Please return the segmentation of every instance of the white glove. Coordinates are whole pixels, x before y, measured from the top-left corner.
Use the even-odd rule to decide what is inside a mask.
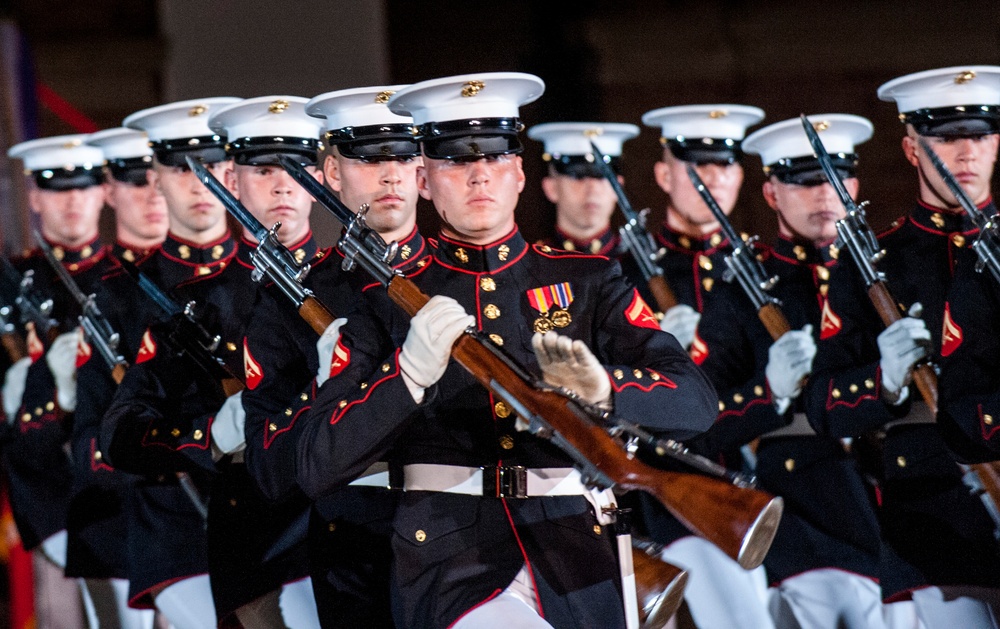
[[[686,350],[691,346],[701,315],[688,305],[681,304],[668,309],[660,323],[660,329],[673,335],[681,346]]]
[[[425,389],[433,385],[443,376],[448,364],[452,347],[467,327],[475,326],[475,318],[465,312],[464,308],[452,298],[440,295],[432,297],[426,305],[412,318],[407,336],[403,344],[399,359],[400,368],[405,383],[412,397],[418,404],[423,401]]]
[[[765,373],[776,406],[780,412],[786,411],[791,399],[800,396],[802,381],[810,374],[817,347],[812,335],[812,324],[806,326],[801,330],[793,330],[785,333],[770,346]]]
[[[28,370],[32,362],[30,357],[25,357],[15,362],[6,372],[2,389],[3,405],[8,423],[13,423],[21,402],[25,388]]]
[[[55,339],[45,356],[46,363],[54,377],[57,390],[57,402],[62,409],[67,412],[74,412],[77,400],[76,371],[76,360],[81,331],[77,329],[73,331],[61,334]]]
[[[246,446],[245,439],[245,427],[246,415],[242,403],[242,390],[228,397],[214,417],[210,431],[213,450],[213,458],[217,460],[224,455],[233,454],[244,450]]]
[[[545,334],[535,333],[532,338],[532,345],[542,371],[544,381],[552,386],[565,388],[574,392],[587,402],[596,405],[609,405],[612,390],[609,376],[603,366],[583,342],[550,331]]]
[[[911,307],[908,316],[890,325],[877,338],[880,354],[881,381],[883,389],[890,401],[901,401],[900,396],[903,389],[911,380],[913,367],[919,361],[929,355],[931,336],[923,320],[918,318],[922,312],[922,305],[918,302]]]
[[[321,386],[329,377],[331,372],[334,349],[340,337],[340,328],[347,322],[347,318],[338,318],[331,323],[317,341],[316,346],[318,357],[318,368],[316,378],[316,383],[317,387]]]

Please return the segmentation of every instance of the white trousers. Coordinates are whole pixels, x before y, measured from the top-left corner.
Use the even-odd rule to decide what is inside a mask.
[[[885,616],[889,629],[932,629],[958,627],[973,629],[995,629],[1000,626],[1000,590],[984,588],[948,586],[936,587],[932,586],[913,591],[912,601],[905,601],[884,605]]]
[[[310,578],[306,578],[283,586],[280,591],[275,590],[237,609],[235,615],[245,629],[321,629]]]
[[[767,579],[762,567],[749,571],[744,569],[714,545],[700,538],[692,536],[680,539],[665,548],[661,555],[662,559],[688,571],[689,577],[684,597],[696,625],[701,629],[774,629],[775,625],[767,607]]]
[[[471,610],[452,625],[452,629],[552,629],[551,625],[538,615],[534,586],[526,567],[522,567],[509,587],[495,597]]]
[[[113,579],[79,579],[84,604],[90,629],[152,629],[155,615],[154,610],[141,610],[128,607],[129,580],[112,578]]]
[[[168,619],[174,629],[216,629],[216,614],[212,597],[208,575],[199,575],[173,583],[166,587],[154,598],[154,604],[161,614]]]
[[[812,570],[788,579],[772,590],[770,606],[775,625],[779,629],[886,629],[883,613],[880,588],[875,582],[862,576],[831,568]]]
[[[37,629],[78,629],[85,622],[80,590],[77,580],[65,577],[67,531],[61,531],[44,540],[33,554],[35,612]]]

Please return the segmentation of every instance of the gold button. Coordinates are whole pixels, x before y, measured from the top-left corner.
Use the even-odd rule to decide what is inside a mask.
[[[691,246],[691,242],[689,238],[685,236],[681,236],[680,238],[679,236],[679,243],[682,247],[686,248],[690,248]]]
[[[495,404],[494,409],[496,416],[502,419],[510,416],[511,411],[503,401],[500,401]]]
[[[864,383],[867,389],[874,389],[875,385],[873,379],[866,379]]]
[[[600,525],[594,525],[593,530],[596,536],[597,535],[601,535],[602,531],[602,529]]]
[[[548,253],[552,251],[551,247],[547,245],[540,246],[540,250],[545,253]]]
[[[896,462],[898,467],[902,468],[906,467],[907,462],[904,456],[901,455],[897,457]]]
[[[828,249],[829,254],[831,258],[835,260],[839,259],[840,248],[834,245],[830,245]]]
[[[484,308],[484,314],[487,318],[492,319],[497,319],[500,315],[500,309],[496,305],[492,304],[487,304]]]
[[[229,500],[229,503],[231,507],[236,507],[237,505],[237,500],[234,498]]]
[[[700,267],[705,270],[708,271],[712,270],[713,266],[711,259],[707,256],[701,255],[700,254],[698,262]]]
[[[30,422],[32,418],[32,417],[30,413],[24,413],[21,418],[23,422]]]
[[[952,241],[956,247],[962,248],[965,244],[965,237],[961,234],[956,233],[952,237]]]
[[[655,381],[659,381],[661,378],[660,374],[654,371],[651,371],[650,374],[651,379]]]
[[[50,412],[54,410],[55,404],[54,406],[54,402],[50,401],[45,406],[45,410]]]
[[[624,375],[624,372],[620,369],[615,369],[613,372],[614,377],[619,380],[623,379]]]
[[[337,527],[335,522],[330,522],[328,525],[328,531],[332,533],[333,532],[335,532]]]
[[[303,401],[307,401],[309,396],[305,393],[301,393],[303,394],[300,394],[300,400]]]
[[[339,408],[342,409],[346,407],[348,403],[346,400],[341,400],[338,405]]]
[[[763,396],[764,390],[762,386],[760,385],[756,385],[753,390],[755,395],[759,397]]]
[[[819,265],[816,269],[817,276],[824,281],[829,279],[830,273],[827,268]]]
[[[197,441],[201,440],[204,435],[203,431],[199,429],[196,429],[193,434],[193,438]]]
[[[34,410],[35,415],[39,415],[38,416],[42,415],[44,411],[43,411],[42,407],[36,407],[35,412]]]
[[[96,461],[101,461],[103,457],[102,453],[98,450],[94,452],[93,459]]]
[[[858,386],[855,384],[851,384],[849,387],[849,391],[852,393],[857,393],[858,389]]]
[[[714,279],[709,277],[710,278],[703,278],[702,283],[703,287],[706,292],[711,292],[714,285]]]
[[[480,279],[480,286],[483,291],[490,292],[495,291],[496,287],[496,284],[493,278],[489,277],[484,277]]]
[[[744,396],[739,393],[737,393],[733,395],[733,401],[737,404],[742,404],[744,400]]]
[[[390,369],[390,365],[388,364],[383,364],[381,367],[381,371],[384,372],[384,373],[389,371]]]
[[[490,333],[489,337],[492,342],[498,346],[503,346],[504,342],[503,338],[499,335]]]
[[[721,235],[718,233],[714,233],[710,238],[709,242],[712,247],[718,246],[721,243],[722,239]]]
[[[150,433],[152,435],[150,436],[156,437],[158,434],[158,429],[153,428]]]
[[[807,257],[807,253],[805,249],[801,245],[797,245],[793,247],[793,252],[796,257],[798,261],[804,261]]]
[[[181,432],[178,428],[173,428],[170,433],[172,437],[176,438],[180,436]]]
[[[643,376],[642,370],[638,369],[633,369],[633,374],[636,379],[641,379]]]
[[[720,412],[724,411],[726,407],[724,403],[720,400],[718,403],[718,407]]]
[[[820,294],[825,297],[827,296],[829,289],[829,285],[827,284],[821,284],[819,287]]]
[[[368,385],[369,386],[367,382],[361,382],[359,386],[360,389],[363,390],[367,389]]]
[[[79,264],[77,263],[73,263],[68,266],[69,270],[74,272],[78,270],[79,268]]]
[[[499,443],[502,449],[507,450],[511,450],[514,446],[514,442],[513,438],[509,435],[504,435],[500,437]]]
[[[268,427],[270,432],[274,432],[277,431],[278,427],[275,423],[271,423],[270,422]]]
[[[788,472],[792,472],[794,470],[795,464],[795,460],[790,458],[785,460],[784,464],[785,468]]]
[[[983,423],[987,425],[991,425],[993,424],[993,420],[992,416],[988,414],[984,414],[983,419]]]
[[[196,270],[197,274],[197,275],[201,276],[202,275],[206,275],[211,273],[211,268],[208,266],[198,266]]]
[[[289,408],[286,408],[284,412],[285,416],[291,416],[293,413],[293,409]]]
[[[424,542],[426,539],[426,533],[422,530],[418,529],[415,533],[415,539],[419,542]]]
[[[836,388],[832,390],[831,394],[833,398],[837,399],[841,397],[841,391]]]

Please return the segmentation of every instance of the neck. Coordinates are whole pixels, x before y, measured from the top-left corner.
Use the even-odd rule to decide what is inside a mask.
[[[210,229],[197,231],[184,228],[171,223],[169,234],[184,241],[197,245],[202,245],[218,241],[226,236],[228,232],[228,224],[223,220]]]
[[[72,249],[77,248],[92,242],[98,238],[98,231],[96,228],[91,232],[84,236],[77,238],[72,238],[68,239],[56,236],[50,231],[43,226],[41,230],[43,236],[48,242]]]
[[[408,221],[402,226],[383,232],[379,232],[379,234],[385,242],[389,243],[395,241],[400,242],[406,239],[413,231],[415,224],[415,220],[413,221]]]
[[[119,225],[116,231],[116,239],[118,243],[127,248],[139,251],[147,251],[152,249],[159,245],[163,240],[163,238],[144,238],[126,230]]]
[[[714,221],[700,224],[694,223],[688,220],[670,206],[668,206],[666,213],[666,223],[669,228],[679,233],[692,237],[701,238],[716,231],[720,227],[718,223]]]
[[[583,242],[592,240],[601,236],[611,228],[608,224],[591,228],[581,228],[566,221],[561,217],[557,217],[556,227],[559,232],[575,240]]]

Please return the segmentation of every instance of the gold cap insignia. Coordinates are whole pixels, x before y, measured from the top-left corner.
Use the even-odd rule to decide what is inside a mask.
[[[977,74],[974,70],[968,70],[959,73],[954,79],[954,83],[959,85],[967,83],[971,81],[976,78]]]
[[[818,132],[822,132],[830,128],[830,121],[819,121],[812,124],[813,128]]]
[[[378,104],[384,104],[388,102],[393,94],[395,94],[395,91],[390,90],[386,90],[378,93],[375,97],[374,102]]]
[[[717,119],[725,117],[729,115],[729,111],[720,109],[718,110],[713,110],[709,112],[708,116],[712,119]]]
[[[69,149],[77,147],[83,143],[80,139],[74,139],[63,144],[63,148]]]
[[[584,131],[583,135],[588,138],[600,136],[604,132],[602,128],[591,128]]]
[[[268,109],[269,113],[275,114],[279,114],[284,112],[288,109],[289,105],[289,101],[283,99],[279,99],[274,101],[269,105]]]
[[[203,114],[207,111],[207,107],[203,105],[197,105],[190,108],[188,113],[189,117],[194,117],[199,116]]]
[[[477,80],[473,80],[465,83],[464,84],[461,91],[461,97],[467,98],[476,96],[485,86],[484,82]]]

